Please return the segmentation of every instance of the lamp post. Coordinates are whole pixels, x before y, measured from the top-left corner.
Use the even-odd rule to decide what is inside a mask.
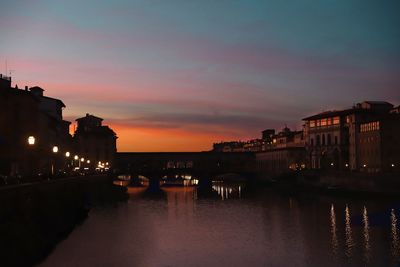
[[[53,156],[51,168],[51,172],[52,176],[54,176],[55,160],[55,155],[57,154],[59,150],[58,146],[53,146],[52,150],[53,154]]]
[[[67,169],[69,173],[70,170],[71,165],[72,167],[72,159],[70,162],[70,159],[69,159],[71,155],[71,154],[68,150],[66,153],[65,151],[66,163],[67,161],[66,165],[66,169]],[[65,164],[64,165],[65,167]]]
[[[85,159],[82,157],[79,162],[79,168],[81,168],[81,163],[82,165]]]
[[[29,163],[29,171],[30,175],[33,175],[34,171],[34,159],[33,152],[32,150],[35,144],[36,140],[37,139],[33,136],[29,136],[27,139],[28,146],[30,147],[29,152],[29,158],[30,156]]]

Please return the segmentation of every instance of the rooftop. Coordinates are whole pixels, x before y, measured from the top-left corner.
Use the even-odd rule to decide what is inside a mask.
[[[99,117],[93,116],[95,115],[90,115],[88,112],[85,117],[83,117],[76,119],[76,121],[87,120],[87,119],[98,120],[103,121],[103,119]]]
[[[7,81],[11,81],[11,77],[9,76],[5,76],[7,75],[0,74],[0,79],[7,80]]]

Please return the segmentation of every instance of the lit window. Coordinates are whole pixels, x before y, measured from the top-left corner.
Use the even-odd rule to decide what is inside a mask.
[[[340,124],[340,117],[336,116],[338,117],[334,117],[333,120],[333,124],[335,125]]]

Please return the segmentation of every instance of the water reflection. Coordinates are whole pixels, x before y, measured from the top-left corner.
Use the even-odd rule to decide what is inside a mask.
[[[197,187],[167,187],[162,189],[162,191],[165,192],[167,201],[168,211],[168,215],[170,219],[175,220],[178,218],[183,218],[189,220],[193,219],[194,206],[194,202],[197,198]]]
[[[225,200],[231,198],[241,198],[243,184],[232,183],[230,184],[225,184],[224,182],[218,181],[213,181],[212,184],[212,190],[218,193],[222,200]]]
[[[332,251],[336,256],[338,249],[338,242],[337,231],[336,220],[336,216],[334,206],[335,205],[331,204],[330,216],[331,222],[331,236],[332,234],[331,240]]]
[[[363,222],[364,228],[363,227],[364,244],[364,260],[366,264],[369,263],[370,259],[371,248],[370,241],[370,236],[369,231],[370,233],[370,228],[368,219],[368,215],[366,207],[364,205],[363,212]]]
[[[396,262],[398,262],[400,258],[399,248],[400,248],[399,238],[398,234],[397,221],[396,215],[394,209],[391,209],[391,217],[390,215],[391,223],[391,237],[392,241],[391,246],[391,251],[393,259]]]
[[[351,259],[352,255],[352,250],[354,245],[354,241],[352,235],[351,223],[350,212],[348,205],[346,203],[345,214],[345,236],[346,240],[345,245],[346,243],[346,249],[345,253],[348,258]]]
[[[316,266],[332,267],[339,266],[389,266],[398,263],[400,255],[400,239],[395,210],[388,211],[388,202],[370,201],[315,195],[310,200],[309,195],[293,194],[283,194],[272,189],[265,189],[258,191],[248,191],[244,184],[234,183],[213,182],[207,194],[196,187],[164,187],[161,194],[146,196],[145,188],[129,188],[130,201],[115,207],[93,210],[87,220],[64,241],[55,250],[41,266],[185,266],[297,266],[301,267]],[[384,214],[384,224],[380,224],[376,214]],[[235,198],[235,201],[220,201]],[[113,243],[112,247],[103,245]]]

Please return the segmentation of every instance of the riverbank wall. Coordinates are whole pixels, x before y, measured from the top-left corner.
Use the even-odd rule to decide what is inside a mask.
[[[275,186],[284,189],[289,189],[294,191],[302,190],[340,192],[350,192],[393,195],[400,195],[400,173],[393,172],[391,173],[373,173],[337,171],[305,170],[293,171],[278,174],[264,173],[258,173],[254,176],[255,178],[252,182],[255,186],[264,185]]]
[[[122,187],[114,186],[110,177],[106,175],[96,175],[94,176],[84,176],[46,181],[40,183],[17,185],[0,188],[0,260],[1,266],[31,266],[38,262],[48,255],[57,243],[66,237],[78,223],[83,221],[91,207],[125,199],[126,194]]]
[[[392,195],[396,194],[400,194],[400,173],[377,173],[375,174],[359,172],[323,172],[305,171],[303,172],[299,172],[296,176],[296,183],[303,186],[315,188],[325,189],[333,191],[345,191],[365,193],[388,194]]]

